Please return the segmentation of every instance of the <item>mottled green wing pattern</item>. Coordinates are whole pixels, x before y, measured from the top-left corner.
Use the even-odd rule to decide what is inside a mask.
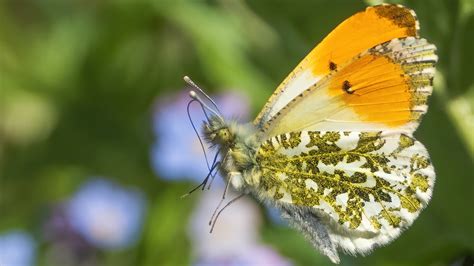
[[[273,200],[277,203],[311,207],[322,217],[327,219],[330,226],[332,240],[344,249],[352,253],[364,253],[371,249],[374,244],[384,244],[395,238],[403,228],[409,226],[429,201],[434,183],[435,174],[427,152],[422,144],[409,135],[391,132],[371,132],[303,131],[278,135],[264,142],[258,149],[256,159],[261,171],[260,181],[258,185],[263,197]]]

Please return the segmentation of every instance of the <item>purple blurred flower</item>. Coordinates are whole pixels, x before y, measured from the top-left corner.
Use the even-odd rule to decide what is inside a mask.
[[[208,171],[201,148],[200,144],[190,123],[186,111],[187,105],[190,99],[187,94],[183,93],[176,98],[166,100],[160,99],[156,105],[156,109],[153,120],[154,125],[154,129],[157,139],[152,149],[152,164],[157,174],[162,178],[170,180],[183,179],[188,179],[200,182],[206,175]],[[228,93],[214,98],[225,117],[234,117],[240,120],[244,120],[248,117],[249,109],[248,100],[242,95],[235,93]],[[201,131],[201,122],[206,119],[198,103],[196,103],[191,106],[190,112],[198,131]],[[208,160],[212,160],[211,153]]]
[[[222,257],[210,259],[202,259],[193,265],[200,266],[289,266],[293,264],[290,261],[284,258],[280,255],[274,250],[266,246],[262,245],[254,245],[248,247],[246,252],[234,257]]]
[[[97,258],[97,249],[85,240],[83,236],[74,229],[70,223],[67,211],[68,211],[66,204],[59,204],[55,206],[52,206],[50,214],[45,222],[43,229],[43,239],[47,241],[49,244],[44,251],[44,260],[46,265],[96,265],[93,261]]]
[[[29,266],[34,264],[36,252],[36,246],[32,237],[28,234],[22,231],[10,231],[10,232],[0,235],[0,266]]]
[[[139,236],[141,229],[145,208],[145,199],[142,193],[135,189],[127,189],[109,181],[102,179],[95,179],[84,184],[69,202],[67,211],[68,217],[72,227],[88,241],[96,247],[107,249],[118,249],[127,247],[133,244]]]
[[[270,265],[274,266],[283,265],[291,265],[291,262],[281,256],[274,250],[260,243],[258,231],[261,223],[261,215],[258,207],[252,200],[244,197],[228,207],[221,215],[218,220],[212,234],[209,233],[209,227],[208,222],[213,212],[221,197],[221,190],[215,189],[204,193],[191,218],[189,233],[197,262],[194,265]],[[235,193],[230,192],[227,196],[228,199],[235,197]]]

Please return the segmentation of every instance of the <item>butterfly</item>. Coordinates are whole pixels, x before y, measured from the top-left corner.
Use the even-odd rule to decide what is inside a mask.
[[[419,25],[415,12],[401,5],[384,4],[369,7],[343,21],[308,54],[284,80],[267,102],[253,123],[243,124],[223,118],[214,102],[206,95],[206,100],[193,91],[190,96],[211,113],[203,125],[203,135],[218,150],[219,160],[215,159],[210,170],[219,170],[229,186],[242,193],[252,195],[261,202],[275,206],[294,228],[298,230],[323,254],[335,263],[339,262],[338,248],[352,255],[365,254],[394,240],[405,229],[411,225],[430,200],[435,180],[435,173],[426,148],[412,136],[427,108],[427,101],[432,92],[433,80],[437,58],[434,45],[419,37]]]

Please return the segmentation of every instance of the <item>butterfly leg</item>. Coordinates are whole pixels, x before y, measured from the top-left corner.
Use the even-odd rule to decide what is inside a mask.
[[[215,225],[216,223],[218,218],[223,211],[229,206],[233,203],[240,199],[241,198],[246,194],[244,193],[242,193],[231,200],[217,213],[216,218],[215,218],[211,228],[210,233],[212,233]]]
[[[209,222],[209,226],[211,225],[213,221],[216,214],[224,200],[225,200],[227,192],[231,183],[230,180],[226,183],[226,184],[222,197],[220,201],[214,211]]]

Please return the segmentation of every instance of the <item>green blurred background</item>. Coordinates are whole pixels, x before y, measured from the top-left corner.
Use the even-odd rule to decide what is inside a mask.
[[[151,168],[150,150],[154,140],[152,118],[155,100],[183,91],[182,76],[187,75],[214,93],[234,87],[250,95],[252,115],[256,115],[272,91],[313,46],[341,21],[375,1],[300,1],[278,0],[253,1],[233,0],[207,1],[121,0],[100,1],[88,0],[55,1],[49,0],[1,0],[0,8],[0,233],[13,228],[20,228],[31,233],[38,243],[36,261],[38,265],[48,265],[47,255],[51,242],[42,239],[43,224],[55,204],[65,200],[90,176],[108,176],[123,185],[130,185],[140,188],[148,199],[148,210],[138,242],[129,248],[117,251],[97,251],[98,265],[184,265],[192,263],[191,246],[186,233],[187,221],[200,195],[196,195],[180,201],[179,196],[190,189],[195,183],[162,180]],[[429,150],[437,173],[437,180],[431,203],[411,228],[396,241],[364,258],[343,257],[342,263],[346,265],[441,265],[471,262],[474,250],[474,16],[474,1],[470,0],[395,1],[416,10],[421,26],[421,35],[437,46],[439,58],[435,80],[434,96],[430,98],[430,109],[416,134]],[[295,231],[266,219],[261,232],[264,242],[297,265],[329,264],[328,260],[322,257]]]

